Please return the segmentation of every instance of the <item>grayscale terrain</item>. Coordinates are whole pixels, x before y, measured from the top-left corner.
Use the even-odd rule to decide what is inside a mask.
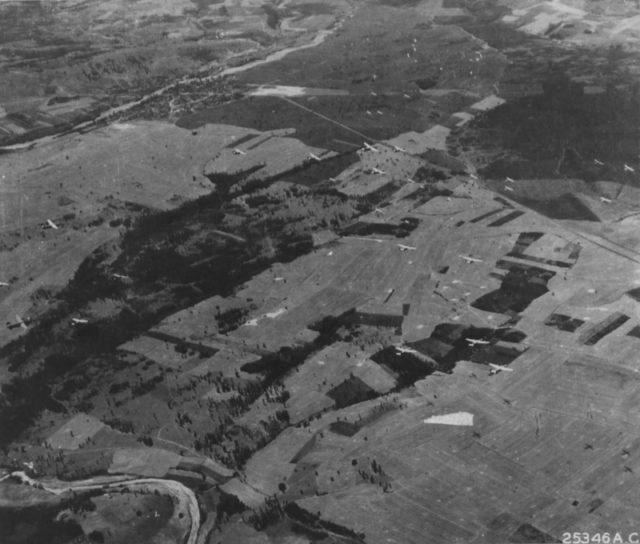
[[[573,532],[632,541],[640,526],[640,3],[620,0],[0,0],[0,444],[0,542],[14,544],[330,544],[411,544],[571,542]]]

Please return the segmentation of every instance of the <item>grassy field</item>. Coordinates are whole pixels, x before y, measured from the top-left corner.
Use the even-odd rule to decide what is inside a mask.
[[[76,520],[87,535],[96,532],[103,536],[104,542],[119,543],[129,542],[133,539],[140,539],[166,544],[180,538],[184,533],[177,521],[172,519],[174,515],[174,506],[170,497],[136,493],[122,494],[115,492],[91,499],[95,506],[95,510],[74,515]]]
[[[56,449],[77,449],[81,445],[93,437],[97,432],[101,430],[104,424],[98,420],[85,414],[78,414],[59,429],[49,438],[47,442],[50,447]]]
[[[323,44],[237,74],[230,83],[240,94],[266,84],[337,90],[339,94],[249,97],[181,119],[178,127],[152,122],[123,123],[69,140],[75,145],[67,168],[56,146],[35,148],[39,170],[21,173],[20,154],[8,157],[18,181],[61,179],[82,164],[96,184],[78,178],[62,204],[34,195],[32,229],[58,209],[93,203],[92,218],[111,206],[104,177],[115,169],[111,158],[121,149],[132,176],[110,182],[121,200],[106,221],[126,212],[139,220],[102,228],[115,236],[79,266],[67,289],[51,294],[52,309],[1,352],[15,371],[3,393],[11,400],[2,432],[8,466],[29,458],[40,473],[70,477],[126,472],[175,478],[192,485],[209,515],[210,541],[301,540],[302,534],[337,542],[488,542],[557,539],[567,530],[632,530],[639,437],[634,425],[638,402],[638,292],[633,284],[639,261],[632,170],[619,171],[635,139],[630,117],[620,121],[632,105],[625,53],[611,76],[621,87],[576,91],[588,55],[535,37],[539,59],[517,47],[535,38],[515,38],[499,21],[506,13],[497,3],[482,10],[472,3],[429,11],[433,2],[400,6],[387,2],[363,5]],[[134,493],[123,506],[106,502],[80,520],[102,533],[111,519],[126,527],[113,540],[175,540],[180,523],[167,504],[147,503]],[[606,169],[598,170],[588,146],[606,118],[613,128],[604,136]],[[70,218],[42,238],[48,243],[86,227]],[[531,84],[531,94],[499,101],[500,84]],[[493,49],[464,29],[488,33],[505,51]],[[305,163],[307,153],[337,153],[317,164]],[[77,315],[92,320],[82,328],[69,323]],[[550,120],[555,107],[562,111],[563,127]],[[267,14],[274,25],[286,14],[277,10]],[[377,144],[378,152],[361,150],[364,141]],[[48,438],[60,451],[36,446]],[[624,132],[619,150],[606,148]],[[581,116],[593,106],[592,122]]]

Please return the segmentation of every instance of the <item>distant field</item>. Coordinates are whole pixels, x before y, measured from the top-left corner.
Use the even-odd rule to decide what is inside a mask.
[[[86,534],[102,534],[105,541],[122,542],[129,542],[133,540],[152,541],[161,544],[169,544],[181,538],[184,534],[184,530],[177,522],[173,501],[168,497],[142,493],[135,493],[122,494],[115,492],[101,495],[90,500],[97,506],[93,511],[80,515],[74,516]]]
[[[181,456],[167,450],[139,448],[137,449],[119,449],[115,450],[112,463],[109,469],[109,473],[124,474],[135,474],[139,476],[163,478],[169,469],[178,465]]]
[[[100,430],[103,428],[104,424],[95,418],[85,414],[78,414],[66,423],[52,435],[48,438],[47,442],[53,449],[77,449]]]
[[[363,138],[376,140],[390,138],[408,130],[422,132],[442,115],[446,117],[455,110],[446,95],[435,100],[424,100],[420,93],[424,89],[435,87],[467,89],[473,97],[489,94],[488,82],[501,70],[502,59],[486,52],[480,73],[472,71],[477,66],[471,59],[481,45],[452,27],[423,29],[420,25],[430,25],[428,15],[371,4],[344,23],[336,35],[317,47],[293,53],[281,60],[262,65],[235,77],[235,84],[242,89],[246,84],[251,89],[266,82],[274,84],[328,89],[349,95],[345,96],[309,96],[293,97],[251,96],[241,101],[229,104],[225,108],[207,109],[184,117],[178,122],[181,126],[195,127],[207,122],[232,123],[264,130],[295,126],[299,138],[306,143],[341,151],[349,150],[349,144],[361,145]],[[392,19],[394,23],[381,30],[379,20]],[[469,97],[467,106],[475,101]]]

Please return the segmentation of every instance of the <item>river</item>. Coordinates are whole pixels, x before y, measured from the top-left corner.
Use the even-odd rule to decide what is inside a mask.
[[[147,102],[152,99],[160,97],[182,85],[193,83],[205,83],[243,72],[264,64],[280,60],[291,53],[318,46],[322,43],[341,26],[345,19],[351,16],[353,7],[342,20],[338,20],[332,28],[319,31],[310,42],[272,52],[265,57],[238,66],[225,68],[218,72],[209,76],[191,75],[185,76],[138,99],[106,110],[93,119],[74,126],[70,131],[78,131],[88,129],[108,120],[112,117],[126,112]],[[53,134],[22,143],[0,147],[0,152],[14,151],[24,149],[29,149],[37,145],[52,141],[61,135]],[[246,50],[243,55],[247,54]]]

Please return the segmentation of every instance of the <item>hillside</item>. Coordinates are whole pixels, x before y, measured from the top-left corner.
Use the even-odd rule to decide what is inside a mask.
[[[640,437],[636,429],[640,334],[638,110],[639,8],[628,2],[457,0],[341,2],[137,2],[0,5],[11,20],[0,51],[11,82],[64,80],[69,96],[56,89],[51,107],[98,104],[74,129],[9,137],[1,155],[0,310],[6,319],[0,337],[0,540],[9,542],[306,543],[437,543],[558,542],[577,532],[633,541]],[[36,107],[48,94],[35,86],[37,100],[24,94],[20,107]],[[48,27],[52,36],[35,39],[24,30]],[[63,33],[76,38],[53,47]]]

